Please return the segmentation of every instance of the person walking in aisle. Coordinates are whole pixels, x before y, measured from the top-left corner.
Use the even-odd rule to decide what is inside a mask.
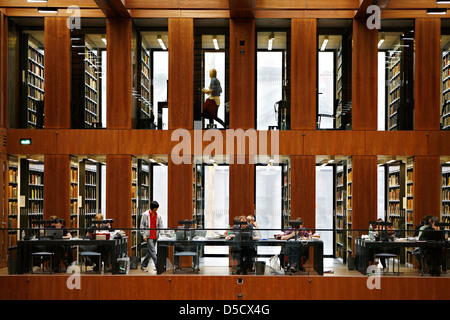
[[[145,211],[142,216],[140,225],[141,231],[140,231],[144,241],[146,242],[148,250],[141,264],[141,270],[148,272],[147,266],[151,257],[153,261],[156,270],[157,263],[156,246],[160,231],[163,227],[162,218],[157,213],[160,204],[156,201],[152,201],[150,204],[150,210]]]

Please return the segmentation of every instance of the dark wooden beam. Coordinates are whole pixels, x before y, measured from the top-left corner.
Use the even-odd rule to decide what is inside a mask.
[[[231,18],[254,18],[255,8],[255,0],[229,0],[230,19]]]
[[[130,16],[129,12],[124,3],[123,0],[95,0],[96,3],[105,15],[106,17],[111,18],[129,18]]]

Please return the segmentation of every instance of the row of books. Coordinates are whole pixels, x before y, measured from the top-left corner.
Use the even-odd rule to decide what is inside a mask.
[[[44,195],[44,192],[43,187],[31,187],[30,190],[30,199],[37,200],[43,199]]]
[[[388,181],[389,185],[389,187],[394,187],[399,185],[399,175],[397,174],[391,174],[389,177]]]
[[[34,62],[42,66],[44,66],[44,56],[43,51],[37,49],[29,45],[28,48],[28,57]]]
[[[32,185],[42,185],[44,183],[43,174],[44,173],[30,173],[28,182]]]
[[[29,85],[28,88],[28,96],[34,98],[36,100],[43,100],[44,98],[44,92],[37,88]]]

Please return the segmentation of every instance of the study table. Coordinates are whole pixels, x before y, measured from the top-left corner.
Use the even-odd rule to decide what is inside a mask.
[[[194,246],[200,247],[209,246],[231,246],[229,247],[238,246],[276,246],[283,247],[304,245],[308,247],[312,247],[314,256],[313,261],[314,265],[314,269],[319,275],[323,275],[323,242],[320,240],[278,240],[274,239],[248,240],[241,240],[240,242],[233,240],[227,240],[222,238],[216,239],[203,238],[198,240],[178,240],[171,238],[160,238],[157,243],[157,267],[156,265],[157,274],[161,274],[166,271],[166,260],[169,255],[169,248],[176,245],[189,247]]]
[[[109,251],[111,259],[112,269],[112,274],[118,274],[118,269],[117,258],[123,257],[127,257],[127,241],[128,237],[123,237],[118,239],[102,240],[88,240],[79,238],[65,239],[51,239],[21,240],[17,242],[17,274],[21,274],[29,272],[31,270],[30,261],[30,257],[34,247],[39,246],[45,246],[49,251],[59,246],[69,247],[76,246],[95,246],[102,247]]]
[[[397,249],[410,247],[425,248],[441,248],[450,249],[450,243],[447,241],[421,241],[410,239],[403,239],[391,241],[371,241],[367,239],[359,238],[355,238],[355,258],[357,269],[361,274],[366,274],[369,266],[369,262],[373,257],[374,252],[381,249],[383,250],[388,249]]]

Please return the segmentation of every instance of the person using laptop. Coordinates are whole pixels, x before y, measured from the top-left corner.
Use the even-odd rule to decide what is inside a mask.
[[[66,267],[72,263],[73,259],[72,254],[70,246],[59,246],[55,248],[55,255],[54,272],[58,272],[62,263]],[[68,239],[73,238],[71,234],[64,224],[64,220],[60,218],[56,218],[54,221],[54,229],[62,229],[62,239]]]
[[[156,201],[152,201],[150,204],[150,210],[145,211],[142,216],[140,225],[142,238],[146,243],[148,250],[141,264],[141,270],[148,272],[147,266],[151,257],[153,261],[156,269],[157,264],[156,245],[161,231],[159,230],[163,228],[162,218],[157,213],[160,204]]]
[[[305,271],[304,264],[308,258],[308,253],[304,247],[302,243],[297,246],[288,246],[285,251],[288,257],[288,261],[290,265],[290,273],[296,273],[297,269],[301,271]],[[303,222],[301,218],[297,218],[293,220],[299,223],[294,227],[289,227],[281,238],[281,240],[288,240],[305,239],[309,239],[309,233],[307,229],[303,226]]]
[[[55,228],[58,229],[62,229],[63,231],[63,238],[65,239],[72,238],[72,236],[70,232],[66,227],[64,224],[64,223],[63,219],[59,218],[58,217],[55,221]]]

